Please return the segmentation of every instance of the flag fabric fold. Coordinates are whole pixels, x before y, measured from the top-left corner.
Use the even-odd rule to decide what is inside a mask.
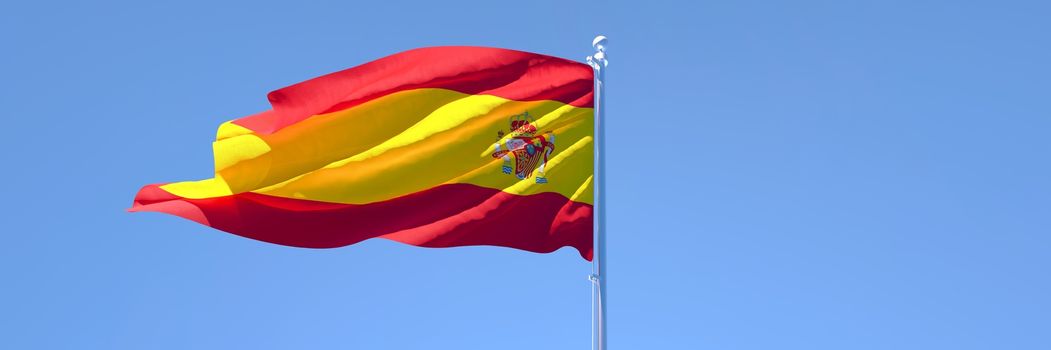
[[[233,234],[282,245],[317,248],[340,247],[376,237],[426,247],[493,245],[547,253],[569,245],[588,261],[592,259],[593,93],[593,68],[581,63],[544,55],[504,49],[476,47],[432,47],[407,51],[271,92],[268,96],[273,109],[221,124],[213,144],[215,175],[206,180],[147,185],[136,195],[131,211],[155,211],[180,216]]]

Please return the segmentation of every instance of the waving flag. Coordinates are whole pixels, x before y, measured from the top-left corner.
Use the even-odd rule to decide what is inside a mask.
[[[130,211],[155,211],[176,215],[237,235],[283,245],[317,248],[339,247],[378,237],[424,247],[493,245],[547,253],[565,246],[575,247],[586,260],[592,259],[593,93],[593,70],[586,64],[538,54],[503,49],[474,47],[433,47],[407,51],[271,92],[268,96],[273,109],[221,124],[214,145],[215,177],[199,181],[147,185],[140,190]]]

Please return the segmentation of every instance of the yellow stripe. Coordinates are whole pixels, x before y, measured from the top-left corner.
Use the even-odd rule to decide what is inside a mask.
[[[469,95],[442,89],[419,89],[390,94],[346,110],[313,117],[282,129],[278,132],[267,135],[254,134],[238,136],[257,138],[267,144],[270,150],[250,159],[238,159],[232,165],[228,162],[217,162],[216,172],[226,179],[231,191],[235,193],[251,191],[281,182],[367,150],[393,137],[427,116],[429,112]],[[221,140],[215,144],[216,159],[234,157],[245,152],[235,147],[225,147]]]
[[[249,134],[253,133],[253,131],[239,125],[234,124],[231,120],[220,125],[217,131],[216,140],[221,140],[237,136]]]
[[[242,130],[230,127],[215,144],[217,179],[201,182],[170,184],[162,187],[175,195],[192,198],[205,198],[249,191],[277,196],[353,204],[371,203],[421,191],[441,184],[466,183],[499,189],[516,194],[555,192],[591,204],[590,183],[592,172],[592,109],[575,107],[555,101],[516,101],[488,95],[468,95],[449,90],[428,88],[398,92],[343,111],[313,117],[269,135],[245,134]],[[535,184],[536,174],[522,181],[501,172],[502,160],[491,158],[498,131],[509,132],[509,117],[527,111],[535,117],[538,133],[552,131],[555,135],[555,149],[546,167],[547,184]]]

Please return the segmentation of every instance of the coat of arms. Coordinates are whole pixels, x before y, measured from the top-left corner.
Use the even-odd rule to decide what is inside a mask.
[[[542,184],[549,182],[544,175],[546,163],[555,146],[554,141],[555,136],[550,130],[538,136],[534,118],[527,112],[510,117],[510,135],[506,135],[502,130],[497,133],[498,140],[492,158],[503,158],[502,172],[506,174],[514,174],[519,180],[529,178],[536,171],[535,183]]]

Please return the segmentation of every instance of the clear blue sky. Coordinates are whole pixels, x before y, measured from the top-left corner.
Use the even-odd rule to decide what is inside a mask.
[[[142,184],[210,177],[210,139],[221,122],[265,109],[267,91],[413,47],[456,44],[508,47],[583,60],[596,33],[610,36],[609,108],[610,343],[616,349],[1046,349],[1051,342],[1051,67],[1051,6],[1045,1],[823,1],[776,4],[766,1],[606,4],[547,2],[273,2],[72,3],[24,1],[0,4],[0,112],[2,119],[3,240],[0,247],[0,349],[234,349],[587,349],[590,343],[590,267],[569,248],[547,255],[490,247],[424,249],[377,240],[335,250],[307,250],[270,245],[229,235],[169,215],[124,213]]]

